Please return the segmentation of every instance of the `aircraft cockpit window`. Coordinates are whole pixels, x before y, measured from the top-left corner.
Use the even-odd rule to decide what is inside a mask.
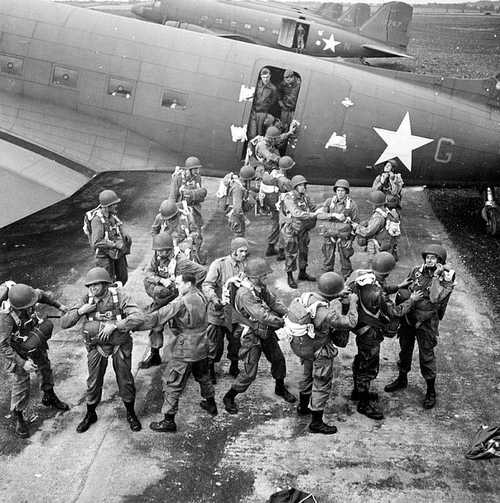
[[[133,86],[131,82],[125,80],[114,78],[110,78],[108,88],[108,95],[129,99],[131,98],[133,90]]]
[[[23,72],[23,61],[22,59],[9,56],[5,55],[0,55],[0,72],[11,75],[16,75],[21,76]]]
[[[175,110],[179,110],[184,111],[187,107],[187,94],[174,90],[168,89],[164,91],[162,98],[161,106],[170,109]]]
[[[52,84],[73,88],[77,88],[78,77],[78,73],[77,71],[58,66],[54,66],[52,78]]]

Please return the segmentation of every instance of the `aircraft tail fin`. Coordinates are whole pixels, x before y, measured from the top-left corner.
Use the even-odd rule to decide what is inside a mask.
[[[345,26],[357,28],[360,28],[370,17],[371,10],[369,5],[365,3],[355,3],[338,18],[337,22]]]
[[[386,43],[395,46],[406,48],[409,40],[408,31],[409,25],[412,18],[413,7],[403,2],[389,2],[378,9],[373,16],[364,23],[360,29],[360,33],[369,37]]]

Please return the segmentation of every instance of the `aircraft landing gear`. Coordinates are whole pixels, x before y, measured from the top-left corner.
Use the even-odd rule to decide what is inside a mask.
[[[371,66],[370,62],[369,62],[364,58],[366,57],[360,57],[360,60],[361,64],[367,66]]]
[[[486,192],[485,203],[481,213],[482,218],[486,221],[486,231],[489,235],[493,236],[497,235],[500,231],[500,209],[497,204],[494,195],[494,191],[491,187],[487,187]]]

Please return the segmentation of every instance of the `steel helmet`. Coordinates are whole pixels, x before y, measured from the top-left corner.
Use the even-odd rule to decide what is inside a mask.
[[[381,298],[381,291],[380,287],[375,284],[369,284],[371,285],[366,285],[359,288],[359,298],[364,307],[373,312],[376,312],[380,306]]]
[[[252,167],[248,165],[241,167],[239,174],[239,177],[243,180],[250,180],[254,178],[255,176],[255,169]]]
[[[249,259],[245,266],[245,273],[250,277],[259,277],[272,272],[272,271],[265,259],[258,257]]]
[[[239,237],[237,237],[232,239],[230,244],[230,248],[232,252],[236,251],[240,248],[247,248],[248,250],[248,242],[245,238]]]
[[[284,156],[280,157],[278,165],[279,165],[280,170],[281,169],[285,171],[290,169],[294,167],[296,163],[295,162],[290,156]]]
[[[385,204],[385,201],[386,197],[384,193],[380,191],[371,191],[369,195],[369,197],[368,201],[376,206],[381,206]]]
[[[38,299],[36,291],[30,286],[23,284],[15,284],[10,287],[8,295],[8,299],[12,307],[17,310],[26,309],[35,305]]]
[[[344,280],[342,276],[337,273],[333,272],[326,272],[321,275],[318,279],[317,283],[319,292],[326,297],[334,297],[341,293],[344,288]]]
[[[171,200],[164,200],[161,204],[159,210],[162,216],[165,218],[169,219],[177,215],[178,211],[179,211],[177,206],[175,202]]]
[[[198,157],[193,156],[189,156],[185,161],[184,169],[188,170],[189,169],[203,168],[200,161]]]
[[[442,245],[438,244],[428,244],[422,251],[422,256],[425,261],[425,259],[427,254],[433,254],[437,256],[438,260],[441,264],[446,264],[447,254],[446,250]]]
[[[387,274],[391,272],[394,268],[396,266],[396,262],[392,254],[386,251],[382,251],[377,254],[374,258],[372,264],[372,270],[377,273],[382,274]]]
[[[94,267],[88,271],[85,282],[85,286],[89,286],[93,284],[104,283],[111,284],[112,280],[107,270],[101,267]]]
[[[263,125],[267,128],[273,125],[275,121],[275,117],[273,115],[268,113],[265,118],[263,122]]]
[[[296,175],[292,177],[291,182],[292,188],[296,188],[298,185],[302,184],[306,184],[308,183],[305,177],[301,175]]]
[[[350,189],[350,185],[348,181],[345,179],[340,179],[336,181],[334,186],[333,188],[334,192],[337,188],[344,188],[349,194]]]
[[[101,206],[102,207],[106,207],[119,203],[121,200],[114,191],[110,190],[104,190],[100,192],[99,197],[99,202]]]
[[[174,245],[172,236],[168,233],[164,232],[161,232],[153,237],[153,241],[152,248],[154,250],[162,250],[173,249]]]
[[[278,138],[280,135],[281,134],[279,129],[275,126],[271,126],[267,128],[265,135],[266,138]]]

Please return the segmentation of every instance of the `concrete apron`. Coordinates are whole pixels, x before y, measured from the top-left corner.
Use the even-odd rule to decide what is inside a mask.
[[[351,364],[356,351],[353,338],[337,358],[336,375],[325,419],[339,427],[337,436],[311,435],[307,429],[309,418],[298,418],[294,407],[276,397],[268,363],[262,358],[257,380],[244,395],[237,396],[240,414],[232,417],[223,411],[222,398],[233,380],[226,376],[227,360],[221,361],[216,396],[220,414],[213,420],[198,405],[200,398],[197,384],[191,380],[181,400],[177,420],[179,431],[176,435],[155,433],[148,429],[149,422],[160,418],[162,367],[137,372],[137,364],[148,351],[147,333],[135,333],[133,359],[138,393],[137,408],[144,429],[139,433],[130,432],[111,370],[106,375],[103,400],[97,411],[100,420],[86,433],[78,436],[74,429],[85,413],[84,399],[86,360],[78,328],[57,333],[50,346],[53,366],[63,365],[69,369],[63,381],[56,383],[58,393],[72,404],[72,411],[45,421],[17,455],[0,457],[0,487],[3,501],[166,501],[266,501],[271,493],[291,485],[311,492],[321,501],[454,501],[494,501],[500,487],[495,463],[467,461],[463,455],[478,425],[497,421],[499,345],[487,312],[492,309],[473,277],[466,271],[421,190],[409,188],[404,195],[403,234],[400,243],[400,261],[392,277],[396,281],[403,280],[410,267],[421,262],[419,250],[429,240],[441,241],[448,248],[449,262],[456,270],[458,283],[441,326],[438,353],[437,408],[427,412],[420,407],[426,389],[418,370],[417,351],[408,389],[389,396],[382,388],[397,372],[398,341],[388,339],[382,343],[380,377],[375,381],[387,419],[376,422],[356,413],[356,404],[348,399],[352,387]],[[142,307],[149,302],[142,285],[143,269],[150,261],[149,222],[137,218],[130,227],[134,242],[128,290]],[[204,206],[207,224],[206,243],[211,258],[227,254],[230,237],[223,216],[215,212],[215,199],[212,195]],[[254,254],[263,254],[269,223],[265,217],[253,218],[247,234]],[[272,260],[271,287],[288,303],[297,293],[287,287],[282,263]],[[302,367],[287,345],[282,344],[288,367],[287,386],[296,395]],[[321,259],[319,235],[312,232],[309,272],[319,276]],[[63,289],[63,298],[70,304],[84,292],[83,277]],[[360,206],[363,219],[369,217],[368,189],[354,189],[351,194]],[[327,187],[311,187],[311,196],[319,203],[331,193]],[[357,267],[364,266],[364,254],[357,249],[352,263]],[[299,292],[315,289],[315,284],[300,282]],[[207,180],[210,195],[215,193],[219,181]]]

